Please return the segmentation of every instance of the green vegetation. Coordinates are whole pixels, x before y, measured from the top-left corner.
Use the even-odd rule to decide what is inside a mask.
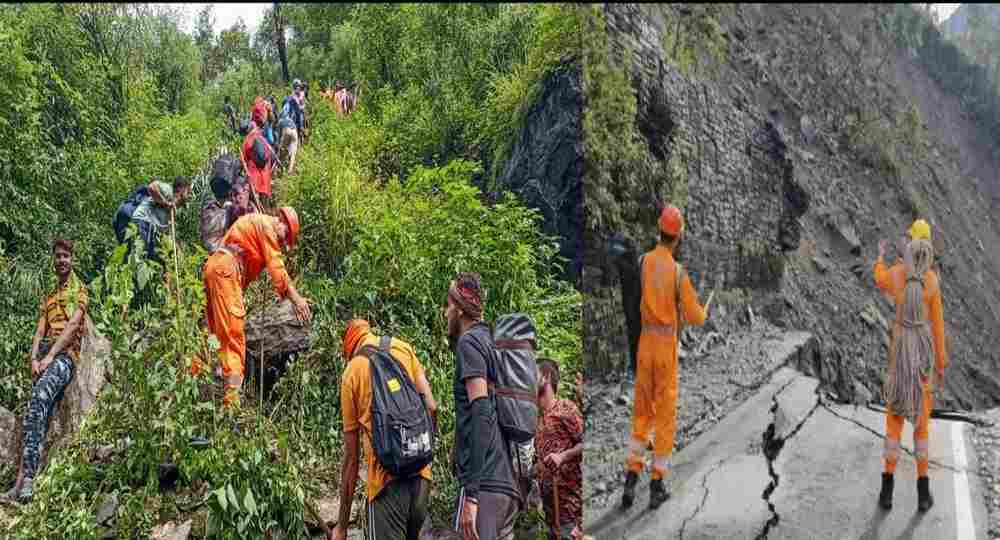
[[[75,240],[77,273],[91,288],[91,318],[112,344],[113,378],[80,433],[55,453],[36,483],[36,499],[0,530],[12,538],[98,538],[105,532],[92,517],[107,495],[116,494],[120,506],[112,526],[117,536],[146,535],[156,523],[194,516],[197,536],[263,538],[269,529],[303,538],[307,502],[334,491],[339,474],[341,424],[339,411],[340,337],[347,318],[369,317],[375,329],[411,341],[427,369],[442,410],[431,512],[436,524],[448,520],[456,487],[445,465],[453,443],[452,356],[447,347],[441,311],[449,279],[459,270],[479,271],[487,288],[487,319],[515,310],[530,313],[540,329],[541,354],[558,359],[571,381],[580,368],[580,294],[560,280],[555,241],[539,232],[539,214],[507,195],[491,206],[471,181],[493,173],[544,77],[576,54],[580,7],[553,5],[282,5],[282,15],[294,38],[287,43],[292,76],[311,80],[311,143],[300,150],[296,176],[275,180],[278,199],[299,209],[303,235],[288,264],[300,290],[314,302],[315,348],[294,360],[267,402],[248,387],[243,410],[234,416],[222,414],[208,374],[190,377],[187,368],[192,357],[213,358],[214,341],[200,325],[204,296],[200,273],[206,255],[198,240],[198,206],[194,201],[178,213],[177,272],[173,270],[175,247],[169,236],[160,244],[171,275],[167,287],[160,278],[163,269],[126,254],[114,241],[110,219],[130,189],[155,177],[200,174],[225,140],[219,111],[224,94],[247,107],[256,94],[287,94],[272,43],[252,38],[238,26],[216,35],[200,16],[193,38],[179,31],[177,14],[147,6],[59,5],[0,6],[0,41],[10,58],[0,69],[6,106],[0,113],[0,128],[12,142],[0,150],[1,192],[8,204],[0,216],[0,295],[7,315],[0,324],[0,406],[22,413],[30,390],[27,358],[41,295],[52,286],[47,244],[58,234]],[[359,110],[348,119],[338,118],[319,96],[320,83],[336,77],[360,85]],[[181,475],[175,491],[160,491],[156,468],[165,461],[177,464]],[[248,307],[258,309],[274,297],[267,283],[257,283],[247,293]],[[197,450],[186,443],[193,434],[211,438],[211,447]],[[97,448],[119,445],[131,441],[105,461],[95,457]],[[195,181],[196,201],[206,191],[205,178]],[[11,481],[14,470],[3,467],[0,480]],[[151,301],[137,309],[134,298],[141,294]]]

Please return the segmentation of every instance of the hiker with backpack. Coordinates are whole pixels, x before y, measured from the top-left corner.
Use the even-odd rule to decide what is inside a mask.
[[[290,107],[285,107],[277,123],[277,135],[279,139],[279,147],[278,145],[279,159],[284,163],[288,163],[286,174],[290,175],[294,173],[295,161],[298,148],[298,130],[292,116],[294,113],[291,112]]]
[[[358,475],[361,438],[364,442],[368,475],[365,483],[367,504],[366,527],[368,539],[417,540],[428,512],[437,405],[423,367],[410,344],[397,338],[374,335],[367,321],[358,319],[349,322],[343,336],[342,351],[347,364],[341,376],[341,412],[343,417],[344,445],[340,481],[340,501],[352,501]],[[346,540],[352,504],[341,504],[337,526],[329,534],[329,540]]]
[[[929,486],[929,421],[933,403],[933,389],[943,384],[944,371],[948,363],[945,340],[940,278],[932,267],[934,254],[929,223],[919,218],[909,228],[909,241],[903,244],[903,257],[888,269],[884,262],[886,240],[880,241],[878,257],[874,267],[874,277],[877,288],[892,297],[896,310],[888,361],[888,376],[883,392],[886,408],[886,434],[883,454],[884,468],[879,503],[884,510],[891,510],[894,485],[894,475],[900,452],[900,441],[905,419],[912,423],[917,472],[918,511],[925,512],[934,505]]]
[[[483,319],[483,296],[479,274],[461,273],[450,283],[444,315],[447,322],[447,331],[456,359],[453,387],[456,414],[455,471],[460,485],[454,526],[468,540],[476,538],[483,540],[511,540],[520,500],[509,449],[500,430],[495,399],[488,386],[489,371],[494,362],[495,353],[492,332]]]
[[[242,146],[241,159],[248,179],[253,189],[253,194],[259,198],[263,197],[269,204],[272,193],[272,174],[276,156],[273,149],[267,141],[263,132],[263,128],[266,116],[266,107],[262,99],[254,105],[252,113],[252,127]]]
[[[246,310],[242,293],[266,267],[275,292],[279,297],[291,299],[297,319],[302,322],[311,321],[311,312],[307,300],[298,293],[285,268],[282,251],[295,246],[300,227],[297,213],[290,207],[281,207],[278,211],[279,217],[256,213],[242,216],[229,228],[222,240],[222,245],[209,256],[203,268],[203,276],[206,298],[206,321],[210,331],[216,336],[220,344],[219,355],[224,377],[225,391],[223,406],[228,409],[239,404],[239,391],[244,380],[246,344],[245,327]]]
[[[214,163],[210,184],[211,192],[206,192],[202,206],[200,231],[203,246],[210,253],[214,252],[221,244],[223,237],[230,227],[239,217],[256,211],[250,200],[250,187],[242,174],[241,161],[232,154],[224,154]]]
[[[56,239],[52,244],[53,267],[57,278],[57,288],[41,301],[40,314],[32,344],[30,359],[33,384],[31,396],[24,419],[23,429],[24,437],[22,458],[15,485],[6,495],[8,499],[29,502],[33,495],[33,483],[39,464],[43,445],[53,411],[60,401],[66,388],[72,380],[79,357],[88,301],[87,286],[78,278],[73,270],[73,242],[63,239]]]
[[[539,359],[538,366],[540,377],[538,396],[542,414],[534,441],[536,462],[534,468],[539,483],[546,520],[550,529],[549,539],[554,540],[579,540],[582,536],[582,460],[584,424],[579,408],[572,400],[557,398],[560,377],[558,364],[551,359]]]
[[[125,243],[125,230],[130,222],[135,224],[138,233],[144,242],[147,259],[163,263],[156,252],[159,237],[170,225],[172,212],[183,206],[191,194],[191,182],[187,177],[177,176],[172,183],[161,181],[155,181],[135,189],[117,210],[113,226],[119,243]]]
[[[625,486],[622,501],[623,509],[631,507],[639,474],[645,466],[644,453],[651,429],[655,431],[649,507],[655,510],[670,497],[664,485],[664,479],[669,473],[676,426],[676,411],[678,391],[678,342],[683,321],[700,327],[707,319],[707,308],[700,305],[695,289],[683,268],[674,258],[683,236],[684,224],[680,211],[672,205],[666,205],[662,210],[658,223],[660,234],[659,244],[640,258],[641,308],[642,328],[638,344],[634,407]]]

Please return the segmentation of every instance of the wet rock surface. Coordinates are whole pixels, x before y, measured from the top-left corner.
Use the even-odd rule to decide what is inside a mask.
[[[540,210],[542,215],[544,232],[558,237],[561,255],[569,261],[565,273],[568,279],[574,280],[579,276],[583,249],[581,233],[583,225],[583,165],[584,147],[582,130],[583,110],[583,95],[580,65],[574,58],[564,58],[563,69],[556,70],[543,81],[540,96],[526,113],[524,125],[513,144],[508,158],[497,175],[496,187],[498,191],[513,190],[527,206]]]

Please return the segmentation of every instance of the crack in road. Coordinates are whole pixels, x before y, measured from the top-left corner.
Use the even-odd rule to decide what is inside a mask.
[[[687,524],[697,516],[703,509],[709,494],[709,490],[707,486],[709,477],[720,468],[722,464],[726,462],[729,458],[718,461],[703,477],[702,482],[703,496],[701,501],[693,513],[683,521],[678,536],[679,540],[683,540],[685,531]]]
[[[879,439],[886,440],[885,435],[854,419],[840,414],[828,405],[820,400],[820,405],[830,413],[837,418],[855,425],[872,434]],[[936,467],[958,473],[963,472],[969,475],[981,476],[981,472],[968,469],[960,469],[951,465],[931,459],[927,463]],[[900,445],[900,449],[912,458],[916,459],[915,452],[904,446]]]
[[[785,443],[795,437],[800,430],[809,420],[821,404],[820,395],[820,388],[818,384],[814,391],[815,401],[809,411],[787,436],[782,439],[775,438],[775,425],[774,416],[779,408],[778,397],[799,377],[794,377],[772,396],[772,421],[763,433],[762,449],[768,464],[768,474],[772,478],[762,494],[762,498],[767,504],[771,516],[765,523],[760,533],[756,536],[754,540],[766,540],[772,528],[780,522],[780,516],[770,498],[779,485],[780,478],[774,468],[774,463],[783,448]]]

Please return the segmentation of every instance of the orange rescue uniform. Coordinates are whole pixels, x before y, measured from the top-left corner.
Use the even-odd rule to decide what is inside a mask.
[[[928,270],[924,276],[924,285],[923,298],[925,318],[930,324],[935,354],[935,368],[942,373],[948,363],[945,344],[943,312],[939,278],[934,270]],[[900,261],[888,269],[880,256],[873,267],[876,286],[892,298],[895,303],[897,313],[892,336],[894,342],[901,327],[901,313],[906,282],[906,269]],[[914,448],[917,459],[917,477],[926,476],[929,466],[928,428],[933,397],[932,386],[929,378],[923,378],[923,409],[914,430]],[[894,414],[890,407],[886,413],[886,437],[883,457],[886,473],[894,473],[899,456],[901,435],[905,417]]]
[[[696,291],[685,272],[680,285],[681,314],[676,305],[676,265],[670,248],[659,245],[645,255],[641,270],[642,293],[641,298],[641,313],[642,329],[638,346],[634,409],[628,463],[628,471],[640,473],[644,466],[643,454],[651,428],[655,428],[654,455],[652,474],[653,480],[663,478],[669,471],[676,425],[676,409],[678,389],[677,317],[682,314],[686,323],[699,326],[705,323],[707,312],[699,303]]]
[[[288,290],[290,279],[284,265],[276,228],[279,218],[257,213],[242,216],[231,226],[222,241],[223,247],[213,252],[206,262],[203,271],[207,305],[206,318],[210,331],[218,338],[220,345],[219,356],[223,371],[226,390],[224,405],[228,406],[238,399],[238,391],[243,382],[246,346],[244,328],[246,311],[243,300],[243,290],[256,279],[265,266],[278,297],[284,297]]]

